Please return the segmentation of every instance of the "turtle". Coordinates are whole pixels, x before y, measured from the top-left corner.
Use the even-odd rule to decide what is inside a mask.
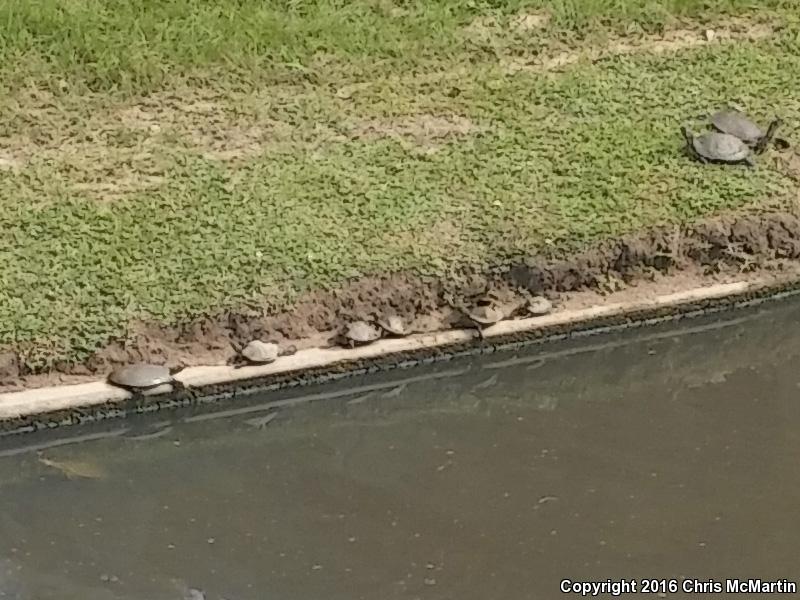
[[[687,149],[695,158],[704,163],[710,162],[733,163],[744,163],[750,166],[755,166],[750,147],[740,139],[730,134],[712,131],[695,136],[684,126],[681,130],[686,141]]]
[[[282,350],[277,343],[271,342],[266,342],[259,340],[253,340],[244,346],[232,341],[231,344],[238,354],[230,360],[228,364],[233,364],[235,368],[239,368],[249,365],[260,365],[272,363],[281,356],[291,355],[297,352],[297,348],[291,345]]]
[[[115,369],[108,377],[108,383],[129,390],[136,396],[142,395],[144,391],[166,384],[171,384],[174,390],[182,390],[185,386],[179,381],[174,378],[174,374],[182,369],[179,368],[172,370],[165,366],[145,363],[135,363]]]
[[[410,332],[406,326],[402,318],[396,315],[390,315],[377,321],[377,325],[381,328],[386,335],[401,337],[407,336]]]
[[[348,346],[353,347],[357,345],[363,345],[371,343],[379,339],[382,335],[381,329],[366,321],[360,320],[352,322],[347,325],[343,334],[344,342]]]
[[[279,345],[269,342],[264,342],[260,340],[253,340],[244,347],[241,352],[241,356],[246,360],[252,363],[259,364],[265,364],[273,362],[279,357]]]
[[[542,316],[550,313],[553,308],[553,303],[543,296],[535,296],[530,298],[526,306],[526,309],[529,314],[533,316]]]
[[[505,312],[493,303],[479,303],[463,312],[466,318],[474,325],[480,339],[484,339],[483,329],[497,323],[505,318]]]
[[[444,297],[445,302],[459,313],[460,317],[459,321],[467,320],[475,329],[480,339],[484,339],[483,333],[482,329],[498,322],[506,317],[505,311],[500,308],[499,299],[495,293],[488,291],[480,297],[469,303],[462,300],[456,300],[452,294],[446,294]],[[457,320],[454,325],[460,324]]]
[[[719,132],[735,136],[752,148],[755,154],[761,154],[772,139],[777,129],[782,123],[781,118],[775,118],[768,127],[766,133],[754,122],[742,112],[732,109],[723,109],[712,114],[710,118],[711,125]]]

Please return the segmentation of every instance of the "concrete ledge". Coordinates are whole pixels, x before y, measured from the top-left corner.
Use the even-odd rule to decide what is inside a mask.
[[[363,363],[394,356],[401,358],[421,351],[456,347],[474,344],[475,332],[471,330],[452,330],[395,339],[383,339],[369,345],[353,348],[313,348],[283,357],[271,364],[236,368],[229,366],[207,366],[186,368],[175,376],[194,394],[201,396],[220,387],[235,388],[242,383],[268,379],[276,376],[308,373],[340,366],[345,371],[357,371]],[[655,297],[641,301],[600,305],[578,310],[565,310],[538,317],[503,321],[483,330],[487,340],[508,338],[541,330],[550,331],[579,326],[584,323],[602,322],[604,318],[631,315],[631,320],[670,308],[679,309],[684,305],[704,305],[711,301],[733,297],[746,297],[754,292],[786,288],[787,282],[776,284],[775,279],[768,281],[745,281],[707,286]],[[100,381],[90,383],[33,389],[19,392],[0,394],[0,424],[13,421],[18,427],[33,417],[74,411],[85,414],[93,407],[104,407],[108,410],[122,409],[133,394]],[[173,396],[171,386],[164,386],[147,394],[154,400]]]
[[[368,345],[351,349],[343,348],[310,349],[285,357],[267,365],[236,368],[227,366],[195,367],[184,369],[175,377],[189,387],[200,387],[263,377],[275,374],[328,366],[345,361],[362,360],[423,349],[441,347],[475,340],[475,333],[471,330],[453,330],[437,333],[416,335],[397,339],[383,339]],[[704,299],[718,298],[747,291],[753,284],[739,282],[730,284],[722,284],[658,297],[639,303],[620,303],[591,307],[586,309],[556,312],[544,316],[503,321],[483,330],[484,338],[492,338],[525,332],[538,328],[579,322],[654,306],[667,306]]]

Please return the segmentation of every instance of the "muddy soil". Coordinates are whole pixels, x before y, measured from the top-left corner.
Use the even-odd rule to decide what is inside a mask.
[[[460,316],[446,299],[468,298],[492,290],[511,305],[520,299],[519,288],[548,296],[563,306],[600,302],[611,294],[616,302],[641,298],[643,284],[658,282],[672,291],[751,272],[762,274],[794,272],[799,267],[794,261],[800,257],[800,213],[781,212],[756,215],[722,216],[682,228],[662,227],[631,235],[619,240],[603,242],[571,256],[547,255],[520,257],[483,272],[464,270],[446,281],[402,273],[364,278],[346,283],[333,291],[312,292],[281,313],[229,312],[203,317],[189,323],[167,325],[155,323],[136,323],[124,339],[113,340],[83,364],[58,363],[51,372],[32,373],[12,350],[0,355],[0,392],[95,379],[117,365],[139,360],[174,366],[225,364],[236,355],[235,346],[257,338],[300,349],[333,345],[343,323],[356,319],[368,319],[392,312],[404,318],[418,333],[463,326]]]

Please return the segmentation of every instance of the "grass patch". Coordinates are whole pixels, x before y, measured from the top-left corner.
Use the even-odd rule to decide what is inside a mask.
[[[681,155],[678,123],[730,100],[743,104],[764,122],[777,110],[787,122],[784,134],[791,139],[800,121],[800,27],[780,2],[761,3],[760,22],[786,24],[769,36],[696,46],[657,55],[642,49],[573,63],[556,72],[507,71],[503,58],[536,58],[547,47],[564,49],[564,33],[638,25],[656,28],[678,17],[723,18],[749,6],[735,0],[715,2],[548,2],[550,20],[535,37],[511,29],[470,46],[468,27],[480,15],[507,22],[546,3],[386,3],[170,2],[146,9],[142,3],[11,1],[0,4],[0,17],[11,33],[0,42],[4,82],[37,80],[0,101],[0,344],[22,348],[26,363],[40,368],[62,358],[81,359],[136,318],[171,321],[216,309],[252,304],[280,306],[305,291],[360,275],[405,269],[441,276],[455,265],[489,263],[545,248],[564,252],[649,225],[683,222],[722,211],[795,205],[798,188],[774,157],[765,156],[758,170],[697,165]],[[317,77],[283,78],[280,69],[306,70],[314,63]],[[213,71],[230,67],[220,79],[183,77]],[[598,40],[570,38],[577,49]],[[269,75],[252,75],[258,65],[270,67]],[[67,78],[65,85],[43,85],[55,77]],[[689,26],[700,37],[705,24]]]
[[[350,61],[356,71],[378,60],[404,66],[465,53],[461,29],[473,20],[490,15],[499,18],[537,11],[549,17],[551,31],[561,36],[607,29],[629,31],[632,26],[654,31],[680,18],[697,17],[716,18],[745,11],[784,9],[790,14],[794,3],[790,0],[487,0],[409,0],[393,2],[389,0],[315,0],[300,2],[293,0],[175,0],[155,3],[145,0],[112,3],[107,0],[4,0],[0,5],[0,21],[3,25],[0,51],[3,79],[13,86],[33,80],[56,87],[66,83],[90,90],[149,91],[179,76],[205,79],[211,68],[223,77],[238,76],[239,81],[252,82],[313,73],[320,59],[329,56]]]

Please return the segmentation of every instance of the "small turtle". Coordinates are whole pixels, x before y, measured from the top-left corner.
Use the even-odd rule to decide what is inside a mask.
[[[171,370],[165,366],[142,363],[137,363],[118,368],[111,373],[108,378],[109,383],[128,390],[139,396],[146,390],[155,388],[162,385],[169,384],[176,390],[184,389],[184,385],[172,376],[181,369]]]
[[[766,133],[754,122],[743,113],[733,109],[723,109],[711,115],[710,120],[713,127],[719,132],[737,137],[753,149],[755,154],[761,154],[772,139],[777,129],[782,123],[781,119],[777,118],[772,121],[768,127]]]
[[[273,342],[264,342],[260,340],[254,340],[243,346],[231,340],[231,344],[237,353],[228,363],[234,365],[235,369],[250,365],[268,364],[273,362],[282,356],[292,355],[297,352],[297,348],[293,344],[282,350],[279,345]]]
[[[704,163],[709,162],[734,163],[744,163],[751,166],[755,165],[749,146],[733,135],[717,132],[708,132],[695,136],[684,126],[681,130],[686,141],[687,149],[695,158]]]
[[[492,325],[504,319],[505,315],[504,311],[495,305],[488,303],[480,303],[464,311],[465,316],[471,323],[475,325],[476,330],[480,339],[484,339],[483,329]]]
[[[244,347],[241,352],[242,357],[251,363],[258,364],[265,364],[273,362],[279,357],[279,347],[276,343],[265,342],[258,340],[253,340]]]
[[[399,337],[404,337],[410,333],[404,323],[402,318],[396,315],[391,315],[377,321],[377,325],[388,335]]]
[[[553,308],[552,302],[543,296],[533,296],[528,302],[526,308],[528,313],[533,316],[542,316],[550,313]]]
[[[458,301],[450,294],[445,294],[444,299],[447,304],[461,315],[461,320],[466,320],[475,328],[479,338],[484,339],[483,333],[482,329],[498,322],[506,317],[505,311],[500,308],[499,300],[496,294],[489,291],[482,296],[469,303],[459,300]],[[456,321],[453,325],[459,325]]]
[[[343,334],[344,342],[351,347],[358,345],[363,345],[371,343],[377,340],[381,337],[381,330],[377,327],[365,321],[356,321],[348,324]]]
[[[466,316],[472,321],[483,326],[488,326],[498,322],[504,318],[504,312],[499,308],[493,305],[477,305],[467,311]]]

